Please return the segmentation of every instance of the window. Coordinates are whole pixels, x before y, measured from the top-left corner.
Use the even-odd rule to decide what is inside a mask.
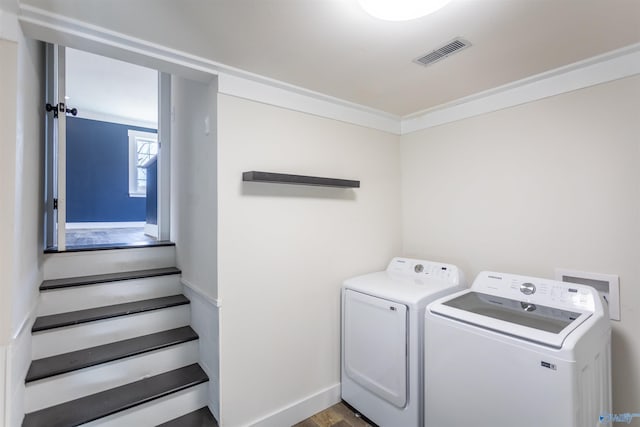
[[[147,173],[146,165],[158,155],[158,149],[157,134],[148,132],[128,130],[129,142],[129,197],[146,197]]]

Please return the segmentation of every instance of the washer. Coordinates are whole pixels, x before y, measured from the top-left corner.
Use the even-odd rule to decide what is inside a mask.
[[[538,278],[493,272],[482,272],[477,276],[471,288],[437,300],[427,306],[425,324],[425,374],[428,379],[425,385],[425,426],[441,427],[477,426],[482,427],[541,427],[578,427],[599,425],[599,417],[611,412],[611,368],[610,355],[611,331],[607,308],[593,287]]]
[[[342,385],[342,398],[366,417],[381,427],[418,427],[423,425],[423,363],[423,328],[425,307],[430,302],[440,297],[462,289],[463,278],[459,269],[454,265],[404,258],[393,258],[386,271],[373,273],[345,280],[342,290],[342,352],[341,363]]]

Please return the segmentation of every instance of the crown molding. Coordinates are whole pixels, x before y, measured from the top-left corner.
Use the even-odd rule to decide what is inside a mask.
[[[172,73],[201,82],[208,82],[217,77],[219,93],[225,94],[331,119],[401,135],[515,106],[599,84],[640,74],[640,44],[636,44],[470,96],[426,110],[402,117],[238,69],[201,57],[112,31],[108,29],[53,13],[33,6],[21,4],[17,17],[25,33],[29,37],[91,52]],[[2,13],[0,20],[5,21]]]
[[[403,117],[401,124],[401,135],[406,134],[448,123],[515,106],[549,97],[640,74],[640,43],[629,46],[524,79],[496,88],[454,101],[454,102]]]
[[[218,92],[259,102],[323,117],[379,130],[394,134],[400,135],[400,117],[339,99],[264,78],[256,79],[248,78],[242,75],[219,72]]]
[[[306,113],[372,128],[395,134],[400,134],[400,117],[303,88],[255,74],[191,54],[126,35],[29,5],[21,4],[18,17],[27,37],[71,47],[157,69],[164,72],[173,73],[202,82],[208,82],[220,74],[219,92]]]

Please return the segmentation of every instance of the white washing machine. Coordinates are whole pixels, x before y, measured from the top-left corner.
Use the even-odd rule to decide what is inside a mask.
[[[476,427],[573,427],[600,426],[599,415],[611,413],[610,326],[607,309],[596,290],[588,286],[530,277],[482,271],[477,277],[471,288],[437,300],[427,307],[425,323],[425,374],[428,380],[425,386],[425,427]]]
[[[366,417],[381,427],[420,427],[423,423],[423,329],[425,308],[428,303],[442,296],[462,289],[463,278],[459,269],[454,265],[404,258],[393,258],[386,271],[359,276],[345,281],[342,290],[342,361],[341,366],[342,398]]]

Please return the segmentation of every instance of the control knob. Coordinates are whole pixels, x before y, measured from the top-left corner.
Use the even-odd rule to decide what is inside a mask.
[[[520,285],[520,290],[523,294],[527,295],[531,295],[535,293],[536,289],[535,285],[531,283],[524,283]]]

